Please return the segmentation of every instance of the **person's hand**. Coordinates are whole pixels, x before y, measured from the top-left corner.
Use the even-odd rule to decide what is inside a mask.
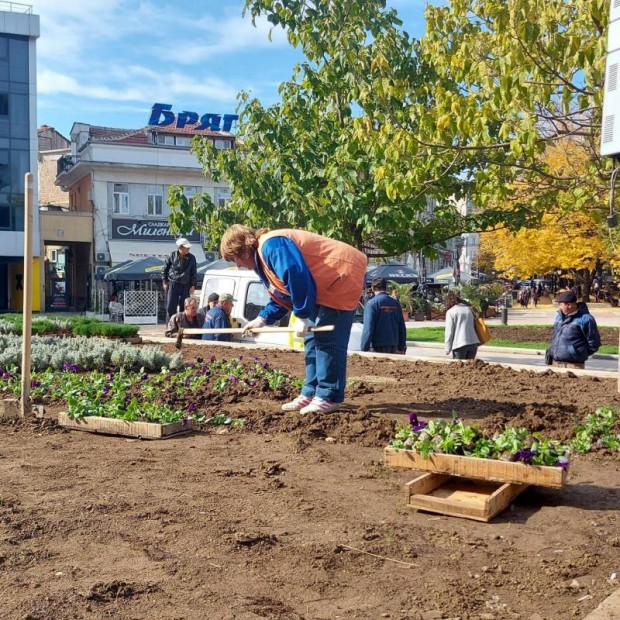
[[[252,331],[253,329],[260,328],[266,325],[266,322],[264,318],[258,315],[254,320],[248,322],[244,327],[242,334],[242,336],[252,336],[254,335]]]
[[[192,296],[193,295],[195,291],[195,287],[190,287],[189,292],[189,296]]]
[[[163,290],[166,292],[168,289],[168,285],[167,283],[163,283]]]
[[[303,338],[307,334],[309,330],[309,319],[304,319],[296,318],[294,326],[294,336],[299,338]]]

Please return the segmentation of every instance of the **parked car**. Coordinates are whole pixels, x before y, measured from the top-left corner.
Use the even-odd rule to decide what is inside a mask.
[[[270,300],[266,289],[254,271],[234,268],[218,269],[205,271],[200,297],[199,308],[205,308],[209,294],[215,292],[221,295],[229,293],[237,300],[234,304],[231,315],[231,324],[242,327],[254,319]],[[255,338],[235,336],[234,340],[238,341],[255,342],[259,344],[273,344],[300,347],[300,343],[294,341],[292,333],[266,333],[258,334]],[[362,323],[354,323],[348,346],[349,350],[360,350]],[[288,326],[291,316],[290,312],[279,321],[278,326]]]

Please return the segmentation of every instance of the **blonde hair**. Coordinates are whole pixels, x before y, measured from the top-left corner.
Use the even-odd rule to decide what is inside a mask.
[[[220,245],[220,254],[226,260],[232,261],[237,256],[247,256],[249,252],[257,250],[259,237],[269,231],[269,228],[254,229],[240,224],[236,224],[229,227],[223,234]]]

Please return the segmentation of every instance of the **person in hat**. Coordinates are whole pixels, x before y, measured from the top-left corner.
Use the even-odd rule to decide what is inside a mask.
[[[173,315],[168,321],[165,333],[166,337],[174,337],[178,333],[180,328],[201,328],[205,321],[205,315],[198,310],[198,302],[192,297],[187,297],[184,301],[184,310]],[[201,339],[201,334],[186,336],[192,339]]]
[[[197,281],[197,265],[195,257],[190,253],[191,243],[185,238],[181,238],[176,241],[177,249],[166,258],[162,272],[163,290],[167,294],[166,303],[166,321],[168,322],[172,316],[176,314],[178,309],[183,307],[184,300],[193,295]]]
[[[383,353],[406,354],[406,327],[400,302],[387,294],[387,282],[385,278],[374,278],[371,283],[373,297],[365,304],[361,347],[361,351],[369,351],[371,347],[374,352]]]
[[[215,292],[208,295],[207,301],[207,305],[200,309],[206,315],[208,311],[218,305],[219,301],[219,294]]]
[[[212,329],[231,328],[230,316],[235,300],[232,295],[227,293],[219,297],[219,302],[207,312],[203,327]],[[208,341],[232,341],[232,334],[222,334],[203,334],[202,339]]]
[[[586,359],[598,350],[601,344],[599,331],[594,317],[590,314],[586,304],[578,301],[577,295],[572,289],[559,293],[554,300],[560,305],[554,324],[551,345],[546,354],[547,363],[557,367],[574,368],[584,368]]]
[[[223,258],[235,262],[237,266],[254,270],[260,278],[271,299],[255,319],[244,325],[245,333],[251,333],[252,329],[276,323],[291,310],[297,319],[294,326],[295,335],[304,338],[305,362],[305,381],[300,394],[292,401],[281,406],[284,411],[298,411],[302,414],[319,414],[337,411],[344,400],[345,391],[348,343],[356,310],[363,288],[368,260],[363,253],[348,244],[302,230],[284,229],[270,231],[266,228],[256,229],[237,224],[226,230],[221,240],[220,251]],[[313,332],[308,329],[315,326],[334,326],[332,331]]]

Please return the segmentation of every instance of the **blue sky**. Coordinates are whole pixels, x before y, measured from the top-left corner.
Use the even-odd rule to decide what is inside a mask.
[[[269,24],[265,21],[253,27],[249,17],[242,17],[243,0],[156,1],[152,0],[31,0],[34,13],[40,15],[41,35],[37,42],[38,125],[51,125],[68,138],[74,122],[122,128],[138,128],[147,125],[152,105],[156,102],[172,104],[172,112],[195,111],[200,116],[208,112],[222,114],[236,112],[236,93],[247,89],[267,106],[278,100],[277,85],[291,77],[293,65],[301,59],[299,52],[290,47],[280,28],[273,31],[272,40],[268,40]],[[416,38],[423,34],[425,0],[387,0],[397,10],[407,32]]]

